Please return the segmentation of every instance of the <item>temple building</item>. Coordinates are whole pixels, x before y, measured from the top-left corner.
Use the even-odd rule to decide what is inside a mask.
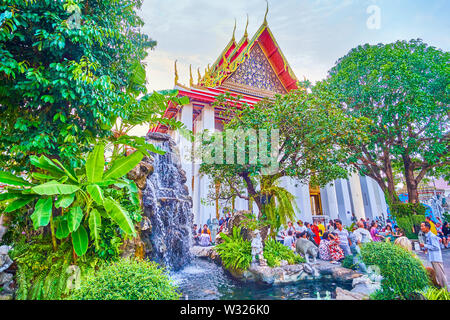
[[[170,103],[165,113],[165,117],[174,118],[184,123],[194,134],[206,129],[210,131],[223,131],[222,108],[212,106],[217,97],[227,93],[235,97],[240,96],[240,103],[253,106],[263,99],[272,97],[276,94],[284,94],[299,87],[299,83],[267,24],[267,10],[264,22],[253,37],[249,39],[247,31],[248,19],[244,35],[238,42],[235,38],[235,25],[232,38],[214,63],[208,66],[202,76],[199,69],[197,84],[194,84],[191,68],[189,86],[179,84],[175,61],[175,88],[181,96],[188,97],[190,101],[188,105],[181,106]],[[299,212],[296,212],[297,219],[310,222],[315,218],[340,219],[346,224],[351,223],[351,216],[353,212],[358,219],[362,217],[373,219],[378,216],[387,218],[387,206],[382,190],[373,179],[354,174],[347,180],[337,180],[320,189],[301,184],[290,178],[283,178],[280,184],[295,196]],[[159,125],[150,131],[171,134],[179,146],[183,168],[186,172],[188,188],[193,200],[194,223],[203,224],[209,219],[215,218],[218,212],[223,212],[221,203],[206,204],[205,202],[212,183],[208,177],[199,175],[199,164],[189,161],[192,144],[177,132],[173,132],[163,125]],[[235,210],[249,210],[249,201],[237,198],[234,204]]]

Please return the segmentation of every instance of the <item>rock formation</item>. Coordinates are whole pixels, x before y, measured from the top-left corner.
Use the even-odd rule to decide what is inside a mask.
[[[151,226],[141,233],[141,237],[147,248],[151,245],[151,252],[146,250],[146,256],[171,269],[177,270],[190,262],[190,255],[189,250],[191,242],[193,220],[192,201],[186,183],[186,175],[181,166],[179,153],[175,143],[169,135],[157,133],[149,133],[146,138],[147,142],[152,144],[167,152],[163,155],[152,154],[153,159],[151,163],[154,173],[147,175],[145,188],[142,193],[144,208],[144,214],[151,222],[146,224]]]

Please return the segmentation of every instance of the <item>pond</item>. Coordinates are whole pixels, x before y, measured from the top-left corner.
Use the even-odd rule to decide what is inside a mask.
[[[191,300],[290,300],[313,299],[317,299],[317,292],[323,299],[328,293],[333,300],[335,297],[335,291],[337,286],[350,291],[352,288],[351,283],[339,283],[331,279],[320,279],[312,281],[303,281],[293,284],[270,286],[272,285],[242,283],[235,280],[224,271],[223,268],[209,261],[196,258],[188,265],[179,271],[171,273],[172,282],[179,287],[179,291],[182,295],[182,299]]]

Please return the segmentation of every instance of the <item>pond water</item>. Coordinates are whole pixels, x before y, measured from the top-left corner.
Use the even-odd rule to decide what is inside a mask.
[[[219,266],[209,261],[196,258],[188,265],[179,271],[171,273],[172,282],[179,287],[179,291],[182,295],[182,299],[191,300],[290,300],[313,299],[317,299],[317,291],[323,299],[328,293],[333,300],[335,297],[335,291],[338,286],[347,290],[351,290],[351,283],[338,283],[330,279],[323,279],[312,281],[304,281],[294,284],[269,286],[271,285],[242,283],[235,280],[230,276]]]

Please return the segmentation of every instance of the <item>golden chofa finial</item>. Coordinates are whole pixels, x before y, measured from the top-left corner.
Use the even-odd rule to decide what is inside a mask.
[[[198,73],[198,83],[196,84],[200,85],[202,77],[201,76],[200,68],[197,69]]]
[[[237,21],[235,17],[235,23],[233,31],[232,40],[233,41],[235,41],[235,34],[237,25]]]
[[[190,87],[192,87],[194,83],[192,72],[192,66],[191,64],[189,68],[190,74]]]
[[[223,59],[223,65],[222,63],[223,69],[229,68],[228,67],[229,64],[225,54],[224,52],[222,57]]]
[[[174,64],[175,74],[175,78],[174,82],[176,86],[178,83],[179,77],[177,67],[177,61],[176,59]]]
[[[266,0],[267,6],[265,15],[263,25],[267,26],[268,25],[267,21],[267,17],[269,10],[269,4],[268,0]]]
[[[248,32],[249,18],[248,13],[247,15],[247,20],[245,30],[244,37],[248,38],[246,37],[248,37]]]

